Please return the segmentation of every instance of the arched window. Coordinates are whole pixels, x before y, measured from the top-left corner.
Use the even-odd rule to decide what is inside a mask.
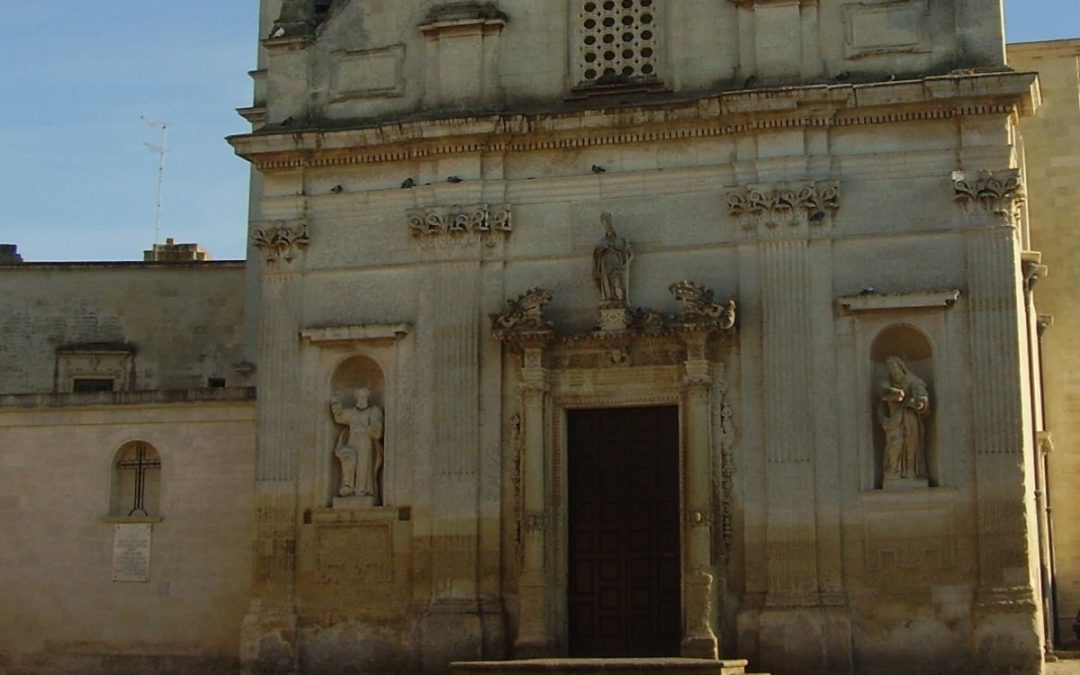
[[[116,454],[113,464],[110,514],[114,516],[127,517],[151,517],[160,515],[159,503],[161,478],[161,460],[156,450],[150,444],[140,441],[134,441],[123,445]]]

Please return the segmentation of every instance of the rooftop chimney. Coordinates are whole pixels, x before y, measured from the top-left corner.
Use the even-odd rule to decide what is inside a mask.
[[[21,256],[17,251],[17,244],[0,244],[0,265],[16,265],[24,262]]]
[[[176,263],[199,262],[212,260],[211,256],[196,243],[175,243],[174,238],[167,238],[165,244],[154,244],[151,250],[144,251],[144,262]]]

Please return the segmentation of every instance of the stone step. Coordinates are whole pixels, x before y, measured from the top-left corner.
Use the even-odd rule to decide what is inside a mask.
[[[715,660],[676,658],[552,658],[509,661],[455,662],[451,666],[452,675],[746,675],[747,660]]]

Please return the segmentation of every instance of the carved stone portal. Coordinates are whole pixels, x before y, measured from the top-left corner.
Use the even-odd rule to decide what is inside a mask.
[[[338,425],[344,426],[335,443],[334,454],[340,464],[341,478],[337,493],[339,498],[334,500],[335,506],[376,506],[381,498],[381,471],[383,463],[383,413],[380,407],[371,402],[371,393],[367,388],[355,389],[355,405],[347,409],[339,399],[333,399],[330,404],[332,417]]]
[[[928,486],[925,422],[929,413],[930,403],[928,391],[923,380],[912,373],[900,357],[890,356],[885,360],[889,378],[882,384],[876,418],[884,431],[885,441],[883,460],[883,489],[898,489]]]

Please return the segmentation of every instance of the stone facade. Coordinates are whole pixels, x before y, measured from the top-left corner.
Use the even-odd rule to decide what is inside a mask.
[[[80,618],[70,634],[30,624],[0,643],[0,659],[33,673],[70,665],[108,671],[107,653],[134,655],[166,672],[200,668],[249,673],[444,673],[451,661],[578,655],[590,622],[581,599],[609,559],[581,555],[585,535],[613,543],[669,502],[673,523],[646,531],[661,552],[615,604],[669,592],[675,601],[653,603],[675,633],[663,656],[748,658],[754,669],[776,673],[1040,673],[1053,622],[1045,456],[1052,419],[1055,444],[1069,441],[1067,371],[1040,393],[1041,360],[1069,361],[1069,344],[1038,340],[1045,271],[1035,248],[1054,249],[1068,267],[1067,211],[1054,212],[1073,152],[1052,125],[1070,128],[1071,107],[1046,105],[1034,71],[1048,66],[1047,101],[1075,99],[1075,46],[1018,47],[1006,65],[997,0],[846,2],[578,0],[472,2],[263,0],[254,105],[241,110],[254,129],[228,141],[254,167],[248,265],[196,263],[56,268],[23,264],[0,269],[0,282],[41,294],[7,297],[11,328],[0,383],[0,462],[35,474],[47,471],[51,455],[9,448],[61,447],[67,438],[88,450],[64,469],[98,482],[80,486],[79,529],[57,560],[77,562],[95,598],[142,637],[110,643]],[[589,470],[582,444],[604,445],[613,429],[587,436],[581,411],[662,410],[673,425],[655,442],[676,487],[641,508],[634,491],[651,477],[611,455]],[[108,576],[114,525],[153,525],[150,582],[116,582]],[[0,586],[32,608],[22,568],[47,554],[54,529],[16,526],[26,557],[0,566]],[[13,476],[0,504],[38,509],[52,528],[76,505],[54,499],[56,487]],[[1077,602],[1071,547],[1058,534],[1059,625]],[[140,588],[160,592],[185,594],[150,623],[138,624]],[[152,500],[124,514],[131,470],[147,472]],[[630,486],[587,531],[587,496]],[[1070,317],[1067,278],[1046,293],[1055,316]],[[160,290],[158,304],[139,299],[123,274]],[[215,607],[213,622],[191,626],[191,608]],[[186,569],[175,547],[206,552]],[[112,372],[113,393],[85,391]],[[1069,472],[1067,450],[1049,478]],[[673,587],[649,585],[665,569]]]

